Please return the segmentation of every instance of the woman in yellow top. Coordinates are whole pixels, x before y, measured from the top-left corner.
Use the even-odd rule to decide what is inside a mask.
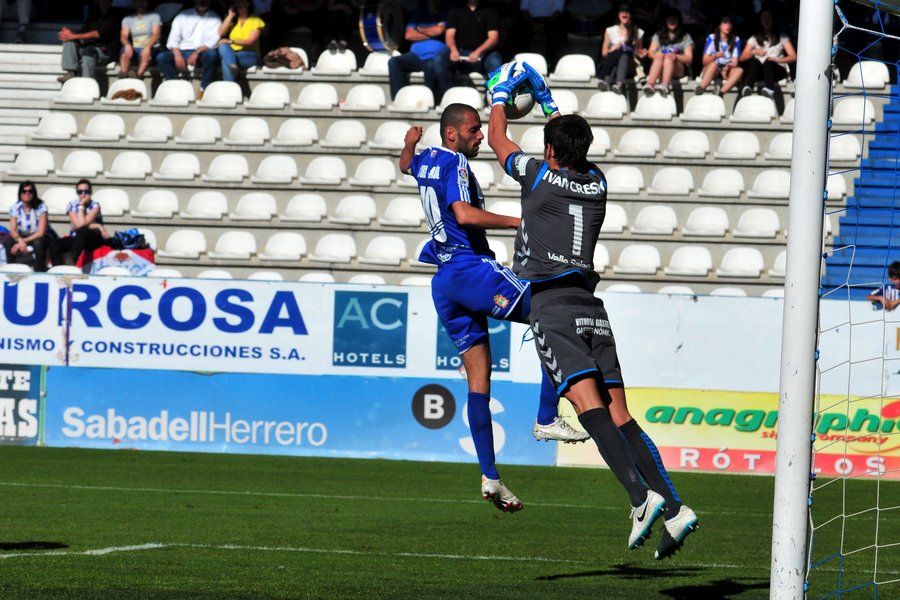
[[[260,45],[259,39],[265,24],[259,17],[251,14],[252,5],[251,0],[235,0],[219,28],[219,34],[222,38],[219,43],[218,51],[221,61],[222,76],[225,81],[234,81],[239,69],[245,70],[261,64]]]

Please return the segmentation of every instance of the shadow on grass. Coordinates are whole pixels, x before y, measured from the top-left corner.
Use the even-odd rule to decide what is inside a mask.
[[[616,578],[635,580],[657,578],[662,576],[669,577],[684,577],[696,575],[706,569],[702,567],[679,567],[668,569],[638,567],[633,565],[619,564],[608,568],[581,572],[539,576],[536,580],[553,581],[562,579],[611,576]]]
[[[673,600],[695,600],[701,598],[715,598],[725,600],[738,597],[745,592],[753,590],[769,590],[769,580],[751,579],[740,578],[736,579],[730,578],[717,580],[704,584],[676,587],[660,590],[660,594],[667,596]]]
[[[26,541],[22,542],[0,542],[0,551],[33,550],[51,550],[64,549],[69,547],[68,544],[58,542],[40,541]]]

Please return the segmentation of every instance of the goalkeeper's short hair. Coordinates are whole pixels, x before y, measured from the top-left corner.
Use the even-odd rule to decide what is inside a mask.
[[[544,144],[553,148],[556,161],[563,167],[582,165],[587,161],[587,153],[593,141],[593,135],[589,124],[584,118],[578,115],[563,115],[549,121],[544,128]]]

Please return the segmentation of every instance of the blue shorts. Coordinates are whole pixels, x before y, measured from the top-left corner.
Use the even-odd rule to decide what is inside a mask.
[[[488,337],[488,316],[501,320],[509,320],[519,303],[528,302],[529,284],[518,280],[514,273],[491,258],[480,256],[474,256],[442,266],[432,280],[432,295],[437,314],[460,354]]]

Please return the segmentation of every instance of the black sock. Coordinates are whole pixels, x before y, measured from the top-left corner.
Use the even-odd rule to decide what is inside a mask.
[[[669,477],[657,448],[650,437],[645,433],[636,421],[633,419],[619,428],[629,445],[634,460],[640,473],[651,489],[664,497],[666,501],[665,516],[668,519],[677,515],[682,503]]]
[[[599,449],[601,456],[626,490],[630,498],[632,506],[639,506],[646,500],[647,488],[641,479],[625,439],[613,422],[608,410],[604,408],[596,408],[585,411],[579,417],[579,421],[595,442]]]

